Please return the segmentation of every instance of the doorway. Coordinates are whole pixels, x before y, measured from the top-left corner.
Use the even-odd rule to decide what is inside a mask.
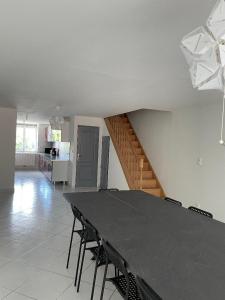
[[[91,126],[78,126],[77,137],[77,147],[76,170],[76,187],[97,187],[98,162],[99,137],[99,128]]]

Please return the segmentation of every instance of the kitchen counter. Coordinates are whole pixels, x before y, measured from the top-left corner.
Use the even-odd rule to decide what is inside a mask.
[[[58,182],[64,182],[64,183],[68,181],[68,171],[69,159],[69,155],[65,155],[53,156],[49,154],[43,153],[37,153],[38,159],[39,170],[53,183]]]
[[[52,156],[52,155],[44,153],[38,153],[43,156],[44,156],[44,158],[49,160],[53,162],[56,161],[62,161],[66,162],[64,161],[69,161],[70,159],[69,153],[68,155],[66,155]]]

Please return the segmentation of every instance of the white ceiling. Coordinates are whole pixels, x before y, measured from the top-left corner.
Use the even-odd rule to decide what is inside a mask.
[[[184,35],[205,22],[215,2],[210,0],[80,0],[0,0],[0,106],[16,106],[18,111],[29,112],[29,118],[43,120],[54,114],[56,105],[62,105],[62,114],[67,116],[77,114],[99,116],[105,116],[143,108],[170,110],[176,107],[211,98],[217,99],[218,94],[214,92],[199,92],[192,89],[186,64],[179,48],[180,40]]]

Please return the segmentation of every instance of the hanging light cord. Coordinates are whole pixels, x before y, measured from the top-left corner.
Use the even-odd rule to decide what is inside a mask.
[[[224,144],[223,136],[224,126],[224,121],[225,107],[225,95],[224,93],[223,100],[223,104],[222,113],[221,128],[220,140],[220,144]]]

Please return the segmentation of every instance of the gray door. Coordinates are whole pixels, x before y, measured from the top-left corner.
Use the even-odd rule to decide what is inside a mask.
[[[99,128],[90,126],[78,126],[77,139],[77,153],[76,176],[76,187],[97,187],[97,179],[98,159],[99,137]]]
[[[101,166],[101,173],[100,188],[105,189],[108,187],[108,174],[109,156],[110,138],[109,136],[103,136],[102,141],[102,149]]]

